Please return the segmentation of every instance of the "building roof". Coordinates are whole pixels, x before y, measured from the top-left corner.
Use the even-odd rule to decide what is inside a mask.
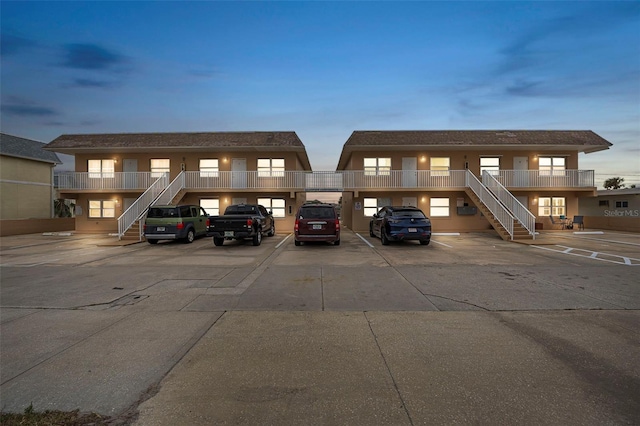
[[[55,153],[44,150],[45,144],[40,142],[15,136],[9,135],[4,133],[0,133],[0,153],[1,155],[38,161],[54,164],[63,164],[59,158]]]
[[[62,153],[73,154],[93,152],[145,152],[149,150],[162,151],[253,151],[297,151],[304,168],[310,170],[311,166],[303,144],[295,132],[291,131],[280,132],[261,131],[263,132],[210,132],[188,133],[131,133],[109,134],[74,134],[62,135],[46,145],[45,149]]]
[[[354,131],[345,144],[338,165],[338,169],[344,168],[351,152],[376,149],[384,150],[389,149],[395,150],[446,149],[492,148],[529,149],[552,150],[563,149],[588,153],[608,149],[612,144],[592,131],[521,130],[471,130],[449,131]]]

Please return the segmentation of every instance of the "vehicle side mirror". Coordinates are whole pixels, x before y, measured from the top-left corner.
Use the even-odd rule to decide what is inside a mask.
[[[270,210],[267,212],[271,215],[273,215],[272,210]]]
[[[373,218],[377,218],[380,216],[376,213],[374,213],[373,216]]]

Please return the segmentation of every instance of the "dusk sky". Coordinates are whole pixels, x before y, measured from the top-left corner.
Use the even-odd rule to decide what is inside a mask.
[[[597,186],[613,175],[623,177],[627,185],[640,183],[640,2],[140,2],[13,2],[1,1],[1,132],[45,142],[68,133],[184,132],[213,131],[295,131],[305,145],[314,170],[335,170],[344,141],[356,130],[592,130],[614,144],[608,151],[580,156],[580,169],[595,169]]]

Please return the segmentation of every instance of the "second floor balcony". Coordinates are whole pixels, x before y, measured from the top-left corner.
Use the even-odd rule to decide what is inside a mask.
[[[348,170],[336,172],[285,171],[279,172],[266,172],[248,171],[242,172],[228,171],[204,172],[194,171],[184,172],[184,188],[188,190],[203,191],[274,191],[278,190],[307,192],[330,191],[397,190],[453,190],[467,187],[466,170],[435,171],[429,170],[400,170],[380,171]],[[106,173],[84,172],[57,172],[55,176],[55,188],[62,192],[108,192],[119,191],[142,192],[160,177],[157,173],[143,172],[112,172]],[[490,173],[503,185],[509,189],[576,189],[593,190],[595,187],[594,170],[567,170],[557,171],[521,170],[501,170]]]

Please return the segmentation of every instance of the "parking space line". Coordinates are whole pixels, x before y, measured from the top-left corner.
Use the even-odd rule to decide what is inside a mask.
[[[275,246],[275,249],[277,249],[283,244],[287,241],[287,239],[293,234],[288,234],[282,241]]]
[[[371,248],[374,248],[374,246],[358,233],[355,233],[355,235],[356,235]]]
[[[439,244],[445,246],[449,248],[453,248],[453,246],[447,244],[431,239],[431,242]]]
[[[531,245],[531,247],[564,254],[607,262],[630,266],[640,266],[640,259],[637,259],[623,256],[606,253],[591,251],[590,250],[578,249],[560,245],[555,246],[565,250],[558,250],[551,248],[535,245]],[[604,256],[621,259],[621,261],[617,260],[607,259],[598,256]],[[585,254],[575,253],[574,250],[581,251],[589,254]]]

